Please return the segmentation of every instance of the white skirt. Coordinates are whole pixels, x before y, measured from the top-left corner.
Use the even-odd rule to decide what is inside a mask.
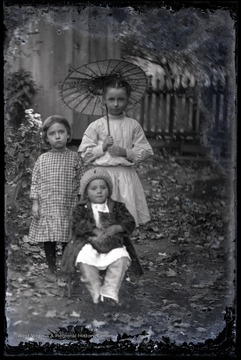
[[[117,166],[106,166],[102,167],[109,173],[113,183],[113,191],[111,197],[114,200],[124,203],[131,214],[134,217],[137,228],[139,224],[143,224],[150,221],[150,216],[143,187],[136,171],[133,167]]]
[[[81,250],[79,252],[76,259],[76,264],[81,262],[82,263],[94,266],[98,268],[100,270],[104,270],[111,264],[118,259],[123,257],[127,257],[131,260],[128,252],[127,251],[125,246],[118,248],[112,249],[110,252],[106,253],[101,253],[97,252],[97,250],[93,248],[91,244],[85,244]]]

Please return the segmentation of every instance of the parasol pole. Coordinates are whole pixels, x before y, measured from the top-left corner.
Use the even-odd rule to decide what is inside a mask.
[[[108,135],[110,135],[109,119],[108,110],[106,103],[105,105],[106,111],[107,121]]]

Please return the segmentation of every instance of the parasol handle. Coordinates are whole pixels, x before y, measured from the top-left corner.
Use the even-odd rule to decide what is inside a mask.
[[[105,105],[106,109],[107,123],[108,135],[110,135],[109,119],[108,110],[106,103]]]

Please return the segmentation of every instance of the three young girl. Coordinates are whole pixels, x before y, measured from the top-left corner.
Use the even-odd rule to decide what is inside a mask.
[[[153,155],[153,151],[148,141],[140,124],[134,119],[127,117],[125,113],[131,92],[131,86],[125,81],[117,78],[105,83],[103,94],[103,102],[106,106],[108,111],[109,121],[110,135],[108,135],[107,116],[103,116],[90,124],[84,133],[83,138],[78,150],[84,162],[105,169],[109,174],[113,183],[113,188],[112,197],[113,199],[124,203],[134,218],[136,225],[143,224],[150,220],[150,216],[143,187],[135,169],[135,164],[146,160]]]
[[[103,102],[108,111],[110,134],[108,134],[107,115],[91,123],[84,133],[82,141],[78,151],[81,157],[76,153],[66,149],[66,145],[72,136],[68,121],[57,115],[51,116],[43,124],[43,140],[51,146],[51,150],[38,158],[33,171],[32,183],[30,196],[33,201],[32,213],[34,217],[30,229],[30,239],[37,242],[43,242],[49,269],[49,275],[53,277],[56,270],[56,242],[69,243],[65,250],[62,261],[62,270],[67,273],[73,271],[73,267],[77,266],[81,273],[81,279],[86,285],[95,304],[105,298],[110,298],[116,302],[119,302],[119,290],[126,271],[132,260],[135,260],[135,250],[128,239],[134,228],[149,221],[150,216],[143,187],[135,169],[135,164],[145,160],[154,154],[140,124],[134,119],[126,117],[125,112],[131,92],[131,86],[125,81],[117,78],[106,83],[103,92]],[[92,232],[93,226],[98,229],[100,212],[111,213],[114,217],[114,224],[102,231],[102,242],[105,238],[118,234],[122,239],[121,244],[103,253],[96,246],[100,238]],[[83,171],[81,164],[81,158],[87,164],[91,164],[95,168],[88,171],[82,176],[80,190],[82,201],[77,204],[80,178]],[[100,270],[105,270],[104,282],[101,284]]]
[[[43,124],[43,141],[50,146],[51,150],[40,155],[36,162],[33,170],[30,197],[33,201],[32,208],[33,219],[30,226],[29,239],[33,242],[43,243],[48,266],[47,277],[54,281],[56,278],[56,243],[62,243],[63,249],[70,238],[70,223],[72,210],[78,201],[79,185],[81,176],[83,172],[82,162],[77,153],[66,148],[67,143],[71,140],[71,128],[69,122],[64,118],[58,115],[54,115],[47,118]]]

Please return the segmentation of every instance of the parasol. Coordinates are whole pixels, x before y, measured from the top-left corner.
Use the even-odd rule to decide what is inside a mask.
[[[140,102],[145,94],[147,85],[147,77],[144,71],[139,66],[123,60],[116,60],[113,59],[109,60],[98,61],[83,65],[78,68],[72,70],[61,85],[61,98],[66,105],[71,109],[83,114],[92,115],[98,115],[102,116],[106,111],[108,122],[108,116],[107,109],[104,110],[102,102],[103,88],[106,81],[117,77],[128,82],[132,89],[127,108],[127,110],[135,106],[136,103]]]

